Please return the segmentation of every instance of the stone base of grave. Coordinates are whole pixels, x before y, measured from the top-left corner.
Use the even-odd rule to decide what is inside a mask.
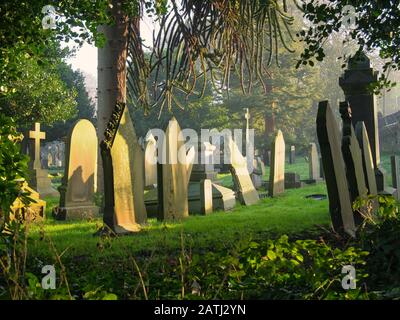
[[[307,179],[301,180],[302,183],[307,184],[315,184],[324,180],[321,178],[317,178],[319,179]]]
[[[396,200],[397,198],[397,189],[390,187],[386,186],[382,191],[378,191],[378,194],[381,195],[388,195],[393,196]]]
[[[26,181],[21,189],[25,192],[30,192],[29,197],[36,201],[31,203],[27,207],[22,201],[20,197],[16,199],[11,207],[11,217],[10,215],[11,220],[16,219],[27,221],[40,221],[45,219],[46,202],[40,199],[39,195],[36,191],[29,187]]]
[[[236,204],[236,200],[234,191],[228,188],[212,183],[213,201],[213,211],[221,210],[226,211],[231,210]],[[201,214],[200,191],[200,182],[189,182],[188,196],[189,214]],[[156,218],[158,215],[158,209],[157,190],[149,190],[145,195],[145,204],[148,217],[152,218]]]
[[[48,176],[48,171],[43,169],[34,169],[30,179],[30,185],[38,192],[41,197],[52,196],[60,196],[59,192],[52,187],[50,178]]]
[[[228,188],[212,183],[213,204],[212,205],[213,211],[219,211],[217,210],[226,211],[231,210],[236,204],[236,200],[234,191]],[[189,184],[188,200],[189,204],[189,213],[194,214],[201,213],[200,192],[200,182],[194,182]]]
[[[88,206],[64,207],[58,207],[53,210],[53,216],[54,216],[56,220],[82,220],[99,217],[99,209],[97,206],[89,205]]]

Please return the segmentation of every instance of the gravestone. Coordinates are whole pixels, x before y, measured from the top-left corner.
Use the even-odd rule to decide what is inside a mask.
[[[29,187],[27,182],[23,182],[21,189],[24,193],[29,193],[29,197],[34,200],[28,204],[25,204],[19,196],[12,204],[11,209],[10,220],[18,219],[19,220],[31,222],[36,221],[40,221],[45,219],[46,206],[46,202],[40,199],[39,195],[36,191]]]
[[[176,119],[172,118],[169,122],[165,135],[161,150],[158,151],[163,153],[163,161],[157,165],[158,177],[158,198],[159,214],[158,218],[161,220],[180,220],[189,216],[188,200],[188,187],[192,166],[188,160],[183,137],[178,123]],[[194,149],[190,152],[194,155]]]
[[[320,176],[320,165],[318,153],[317,148],[315,143],[310,143],[309,146],[309,153],[308,151],[309,157],[309,179],[312,180],[317,181],[321,179]]]
[[[266,175],[266,171],[265,164],[262,160],[260,156],[256,156],[257,166],[258,167],[259,167],[261,171],[261,175],[264,177]]]
[[[206,142],[199,142],[198,145],[197,159],[197,163],[194,163],[190,178],[190,181],[195,182],[199,182],[204,179],[208,179],[214,181],[217,177],[217,173],[214,169],[214,156],[216,147],[211,144],[212,143]]]
[[[145,139],[145,188],[154,188],[157,184],[157,142],[153,134],[152,134],[150,130]]]
[[[394,195],[397,200],[400,200],[400,184],[399,179],[400,175],[399,164],[399,157],[395,155],[392,155],[391,158],[391,167],[392,181],[392,185],[396,190],[395,194]]]
[[[231,172],[234,183],[236,190],[237,196],[241,204],[246,205],[251,205],[257,203],[259,200],[259,196],[257,190],[256,190],[250,177],[249,171],[248,171],[246,158],[241,154],[237,145],[231,137],[227,137],[227,143],[229,143],[229,147],[231,167]]]
[[[255,188],[258,189],[262,186],[262,176],[263,178],[262,170],[262,166],[259,161],[258,162],[259,157],[255,157],[253,160],[253,170],[250,175],[251,177],[251,179]]]
[[[285,189],[288,189],[299,188],[303,187],[303,184],[300,179],[300,175],[296,173],[290,172],[286,172],[284,176],[285,182]]]
[[[284,192],[285,188],[284,174],[285,168],[285,144],[282,132],[279,129],[271,146],[272,153],[271,156],[270,174],[269,185],[269,196],[273,197],[280,194]]]
[[[48,176],[48,172],[46,169],[42,169],[41,165],[40,156],[40,141],[45,139],[46,136],[45,133],[40,131],[40,124],[35,122],[34,130],[29,131],[29,155],[31,160],[29,164],[29,168],[31,171],[29,185],[40,194],[41,197],[52,196],[59,196],[59,193],[52,187],[50,178]]]
[[[344,231],[350,235],[355,237],[355,225],[346,173],[346,169],[341,150],[341,137],[334,113],[329,105],[328,101],[319,102],[316,123],[318,140],[320,147],[326,182],[329,200],[329,209],[333,226],[336,231],[340,232]]]
[[[366,198],[368,191],[366,184],[363,166],[362,153],[357,139],[354,130],[351,120],[352,115],[351,112],[351,108],[348,102],[341,102],[339,108],[343,124],[342,135],[342,153],[346,168],[346,173],[350,194],[350,198],[352,203],[357,200],[358,197]],[[363,219],[359,212],[355,212],[355,222],[358,224],[362,223]],[[367,207],[359,208],[361,212],[367,213]]]
[[[213,209],[213,202],[212,185],[212,181],[209,179],[205,179],[200,182],[200,192],[201,212],[199,213],[206,215],[212,213]]]
[[[60,206],[55,212],[56,218],[61,220],[70,219],[79,219],[92,218],[98,215],[99,209],[94,203],[97,174],[97,169],[98,141],[95,127],[90,121],[83,119],[76,122],[72,128],[68,136],[65,173],[62,182],[62,186],[59,188],[60,192]]]
[[[100,144],[103,163],[104,179],[104,200],[105,202],[103,220],[106,225],[117,234],[122,234],[140,231],[140,225],[146,222],[147,217],[144,202],[144,161],[144,156],[143,151],[138,143],[135,131],[126,105],[122,103],[117,103],[106,128],[105,134],[105,138]]]
[[[350,103],[352,110],[352,122],[354,127],[360,121],[364,122],[367,131],[374,163],[378,192],[386,194],[390,194],[391,190],[386,190],[385,173],[383,169],[380,165],[379,128],[377,112],[378,112],[377,97],[370,91],[370,86],[378,80],[378,72],[372,69],[369,58],[360,49],[349,61],[348,66],[343,75],[339,80],[339,84],[345,95],[345,99]]]
[[[369,142],[368,134],[365,126],[364,122],[360,121],[362,122],[357,122],[355,130],[359,145],[362,151],[362,157],[364,173],[367,188],[370,195],[376,196],[378,193],[376,180],[375,173],[374,162]]]
[[[295,147],[293,144],[290,148],[289,159],[289,164],[295,164],[296,160]]]
[[[215,151],[216,147],[208,142],[199,142],[198,153],[198,164],[194,164],[190,178],[188,197],[189,205],[189,213],[194,214],[198,213],[205,214],[204,199],[204,194],[210,196],[211,191],[211,202],[211,211],[223,210],[226,211],[232,209],[235,205],[236,201],[235,198],[235,194],[231,189],[223,187],[217,184],[216,180],[217,176],[217,172],[215,171],[214,160],[216,155]],[[211,181],[211,188],[202,185],[203,181],[207,181]]]

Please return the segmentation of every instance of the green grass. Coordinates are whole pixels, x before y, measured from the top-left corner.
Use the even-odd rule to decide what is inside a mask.
[[[328,200],[317,201],[303,198],[308,194],[317,193],[326,193],[324,183],[299,189],[287,190],[284,195],[274,198],[266,198],[261,200],[259,204],[247,207],[239,206],[228,212],[216,212],[207,216],[191,216],[181,222],[173,223],[164,223],[151,219],[141,232],[133,235],[119,237],[112,240],[112,250],[104,251],[98,250],[99,238],[93,235],[102,224],[101,218],[88,221],[55,221],[50,215],[51,209],[56,203],[56,198],[47,199],[48,203],[47,209],[48,217],[46,221],[40,225],[35,225],[31,228],[29,247],[30,254],[37,257],[48,255],[48,244],[41,240],[41,229],[50,237],[59,252],[65,251],[64,256],[78,256],[85,255],[100,256],[105,254],[122,255],[127,248],[132,252],[151,251],[161,247],[167,250],[174,250],[180,248],[180,239],[182,233],[194,246],[207,248],[215,245],[228,244],[239,238],[267,236],[277,234],[301,232],[316,225],[328,225],[330,221],[328,210]]]

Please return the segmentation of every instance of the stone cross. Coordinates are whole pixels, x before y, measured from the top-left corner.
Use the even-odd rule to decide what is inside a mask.
[[[46,136],[45,132],[41,132],[40,129],[40,123],[36,122],[34,131],[29,131],[29,138],[35,140],[34,145],[35,143],[34,152],[34,156],[33,169],[39,169],[41,168],[40,157],[40,140],[45,140]]]

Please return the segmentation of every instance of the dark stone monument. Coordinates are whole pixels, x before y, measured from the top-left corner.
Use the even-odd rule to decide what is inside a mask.
[[[355,225],[346,173],[346,169],[341,150],[341,138],[339,128],[334,113],[329,105],[328,101],[321,101],[318,106],[318,110],[316,122],[317,128],[317,134],[321,153],[329,199],[329,209],[333,226],[336,231],[341,232],[345,232],[351,236],[355,236]]]
[[[300,175],[296,173],[290,172],[285,172],[284,178],[285,180],[285,189],[289,189],[300,188],[304,185],[303,184],[300,179]]]
[[[370,61],[366,55],[360,49],[349,61],[348,67],[345,71],[343,75],[339,80],[339,84],[344,92],[346,101],[348,101],[352,109],[352,122],[354,127],[358,121],[363,121],[367,131],[376,173],[378,192],[382,192],[385,188],[384,173],[380,165],[380,156],[379,139],[378,122],[376,96],[370,92],[369,87],[372,83],[376,82],[378,73],[371,68]]]

